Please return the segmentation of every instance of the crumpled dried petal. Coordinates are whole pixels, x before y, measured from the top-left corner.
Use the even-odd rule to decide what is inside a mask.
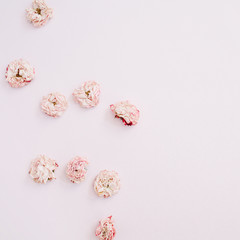
[[[74,100],[78,103],[83,107],[86,108],[90,108],[96,106],[99,102],[100,89],[100,85],[94,81],[87,81],[80,86],[80,88],[75,89],[73,93]]]
[[[15,88],[19,88],[25,86],[30,83],[33,79],[35,75],[35,69],[26,61],[22,59],[21,59],[11,62],[7,67],[5,76],[11,87]]]
[[[27,14],[27,18],[35,27],[39,27],[45,25],[48,20],[53,17],[53,10],[47,6],[44,0],[34,0],[32,4],[32,8],[30,8],[26,9]]]
[[[44,155],[41,155],[39,156],[31,162],[31,165],[29,173],[35,182],[40,183],[45,183],[53,179],[56,179],[54,173],[54,172],[58,166],[58,165],[55,160],[52,159]]]
[[[101,240],[111,240],[115,237],[116,233],[116,231],[113,220],[112,221],[112,216],[108,216],[110,217],[105,218],[100,221],[99,220],[99,225],[96,230],[96,236]]]
[[[54,117],[58,117],[61,116],[66,109],[68,105],[67,101],[65,96],[61,94],[56,92],[57,93],[51,93],[48,95],[43,97],[42,101],[41,102],[41,107],[44,113],[45,113],[50,116]]]
[[[110,105],[110,108],[115,115],[116,118],[120,118],[123,122],[124,124],[129,126],[136,125],[138,122],[140,113],[138,109],[137,109],[135,105],[129,103],[129,101],[121,101],[123,102],[118,102],[120,103]]]
[[[120,189],[120,180],[117,172],[113,171],[103,170],[104,171],[100,171],[100,172],[95,179],[94,185],[94,189],[98,196],[106,198],[111,197],[112,195],[117,193]]]
[[[75,183],[79,183],[84,180],[87,172],[88,161],[84,158],[77,156],[74,158],[68,163],[66,173],[71,182]]]

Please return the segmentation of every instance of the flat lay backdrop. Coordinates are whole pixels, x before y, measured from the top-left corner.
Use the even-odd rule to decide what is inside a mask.
[[[48,0],[48,5],[54,9],[54,18],[43,28],[35,28],[25,20],[25,9],[31,5],[31,0],[0,0],[0,31],[0,124],[1,173],[0,178],[0,240],[63,240],[96,239],[94,233],[99,219],[113,214],[117,230],[116,240],[240,240],[240,187],[240,2],[236,0],[203,0],[199,1],[185,0],[82,0],[76,1]],[[5,69],[8,63],[17,58],[26,58],[36,69],[36,79],[23,89],[12,89],[4,79]],[[57,180],[42,185],[34,183],[28,174],[30,163],[38,154],[45,154],[58,162],[60,166],[56,171]],[[93,181],[98,172],[104,169],[119,171],[122,187],[118,194],[108,199],[99,199],[93,190]],[[83,109],[74,102],[71,95],[73,90],[86,80],[95,80],[101,84],[101,100],[97,107],[89,110]],[[128,99],[137,106],[141,113],[139,124],[133,127],[126,127],[110,113],[109,104]],[[42,113],[39,104],[42,96],[54,91],[62,92],[68,99],[69,107],[62,117],[53,119]],[[65,175],[66,163],[75,155],[86,156],[90,163],[86,180],[79,185],[70,183]]]

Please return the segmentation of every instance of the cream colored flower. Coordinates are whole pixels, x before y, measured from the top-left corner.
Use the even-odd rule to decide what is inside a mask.
[[[82,158],[78,156],[74,158],[68,163],[66,173],[69,179],[74,183],[79,183],[85,179],[85,176],[87,172],[87,168],[88,164],[87,160],[84,158]]]
[[[118,102],[120,103],[110,105],[110,108],[115,115],[116,118],[120,118],[123,122],[124,124],[129,126],[137,124],[139,119],[139,111],[136,107],[136,106],[131,104],[127,101],[121,101],[123,102]]]
[[[44,155],[41,155],[32,161],[29,173],[35,182],[40,183],[45,183],[50,180],[55,179],[54,173],[56,168],[58,167],[58,165],[55,160],[51,159]]]
[[[12,62],[8,65],[5,76],[11,87],[18,88],[22,87],[30,83],[33,79],[35,75],[35,69],[26,61],[22,59],[20,59]]]
[[[120,189],[120,180],[117,172],[113,171],[103,170],[104,171],[100,171],[100,172],[97,176],[94,183],[94,189],[97,194],[101,197],[102,196],[105,198],[111,197],[112,195],[117,193]]]
[[[100,85],[94,81],[87,81],[80,86],[80,88],[75,89],[73,93],[74,100],[78,103],[83,107],[86,108],[90,108],[96,106],[99,102],[100,89]]]
[[[53,10],[47,6],[44,0],[34,0],[32,4],[32,8],[30,8],[26,9],[28,22],[29,21],[32,22],[35,27],[39,27],[45,25],[47,21],[51,18],[52,18],[53,12]]]
[[[48,115],[53,117],[57,117],[61,116],[66,109],[68,105],[67,101],[64,95],[63,95],[59,93],[51,93],[48,95],[43,97],[42,101],[41,102],[41,107],[44,113],[45,113]]]
[[[111,240],[115,237],[116,233],[116,231],[113,220],[112,221],[112,216],[108,216],[110,217],[105,218],[100,221],[99,220],[99,224],[96,230],[96,236],[101,240]]]

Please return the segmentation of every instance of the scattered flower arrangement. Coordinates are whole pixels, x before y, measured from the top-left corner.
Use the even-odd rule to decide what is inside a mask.
[[[12,61],[7,67],[5,77],[12,88],[20,88],[29,84],[35,78],[35,69],[26,60],[21,59]],[[56,161],[44,155],[40,155],[32,161],[29,172],[30,176],[36,183],[45,184],[51,180],[56,179],[55,174],[55,170],[59,167]],[[102,170],[96,177],[94,183],[94,189],[99,197],[108,198],[117,193],[120,189],[120,179],[118,173],[114,171]],[[93,108],[99,104],[100,90],[100,85],[94,81],[85,81],[80,87],[75,89],[72,94],[75,101],[83,108]],[[44,113],[54,118],[62,115],[68,107],[68,103],[66,97],[60,93],[55,92],[43,97],[41,103],[41,108]],[[34,27],[39,27],[45,25],[49,19],[51,19],[53,15],[53,10],[47,6],[44,0],[34,0],[31,8],[26,9],[27,19],[32,23]],[[139,120],[139,111],[136,106],[126,101],[122,101],[115,104],[110,104],[110,110],[114,113],[115,117],[121,119],[124,125],[131,126],[136,125]],[[81,182],[85,180],[89,163],[85,158],[76,156],[67,163],[66,175],[71,182],[79,184]],[[111,216],[110,216],[99,221],[99,225],[96,229],[96,236],[101,240],[113,240],[116,234],[116,230]]]

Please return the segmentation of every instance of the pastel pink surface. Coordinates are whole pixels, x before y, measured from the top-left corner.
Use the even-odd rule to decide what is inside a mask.
[[[0,240],[99,240],[94,234],[100,219],[112,215],[116,226],[116,240],[239,240],[240,164],[240,116],[239,107],[240,99],[239,42],[240,2],[233,0],[226,1],[208,0],[199,1],[121,0],[64,1],[46,0],[47,4],[54,10],[54,16],[44,27],[34,28],[26,19],[25,9],[31,6],[31,0],[1,0],[0,27],[1,31],[0,58],[0,107],[1,111],[0,124],[1,165],[0,184]],[[7,64],[18,58],[27,59],[37,72],[34,80],[23,88],[11,88],[4,76]],[[30,163],[37,155],[43,153],[56,160],[59,165],[55,172],[56,180],[43,184],[36,184],[28,174]],[[93,181],[101,169],[116,170],[119,174],[122,186],[119,193],[110,198],[99,198],[93,190]],[[87,79],[95,79],[101,86],[100,103],[92,109],[83,109],[73,100],[72,91]],[[42,112],[39,105],[43,96],[57,90],[68,98],[68,108],[61,118],[50,118]],[[127,99],[140,110],[139,123],[128,128],[111,112],[109,105]],[[86,156],[90,162],[85,181],[78,184],[72,184],[66,176],[66,164],[73,156]]]

